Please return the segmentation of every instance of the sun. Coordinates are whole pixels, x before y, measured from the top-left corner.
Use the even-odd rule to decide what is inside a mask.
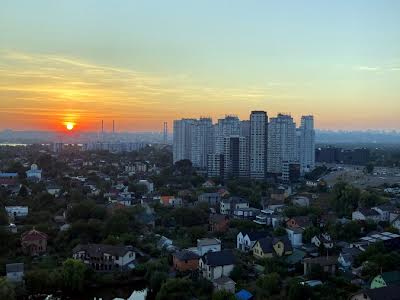
[[[67,122],[65,123],[66,129],[70,131],[74,128],[75,124],[71,122]]]

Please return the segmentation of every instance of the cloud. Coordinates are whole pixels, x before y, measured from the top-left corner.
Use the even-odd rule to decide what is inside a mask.
[[[360,71],[379,71],[380,69],[379,67],[363,66],[357,66],[356,69]]]

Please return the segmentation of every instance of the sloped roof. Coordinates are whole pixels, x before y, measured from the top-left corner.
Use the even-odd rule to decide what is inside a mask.
[[[191,251],[187,250],[181,250],[183,251],[179,251],[173,254],[177,259],[182,260],[190,260],[199,259],[199,255]]]
[[[209,252],[203,255],[202,259],[205,264],[211,266],[216,266],[231,265],[235,263],[235,258],[232,251],[230,250],[221,250],[223,251],[215,252]]]
[[[400,271],[392,271],[390,272],[385,272],[381,274],[382,277],[387,285],[391,285],[395,284],[400,283]]]
[[[370,289],[364,290],[359,293],[355,294],[357,295],[361,293],[366,295],[372,300],[400,300],[400,285],[392,285],[394,286],[382,287],[383,288]]]
[[[114,256],[123,256],[129,251],[133,251],[131,246],[124,246],[122,245],[118,246],[102,244],[86,244],[88,245],[79,244],[72,250],[74,254],[81,251],[85,251],[89,256],[94,257],[102,257],[105,253]]]
[[[36,230],[34,229],[31,230],[27,232],[25,232],[21,235],[21,239],[23,242],[30,241],[45,239],[47,240],[48,237],[47,234],[44,233]]]

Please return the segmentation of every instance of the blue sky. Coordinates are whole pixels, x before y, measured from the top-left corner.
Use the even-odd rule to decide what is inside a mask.
[[[0,112],[3,116],[0,126],[49,128],[67,119],[82,124],[82,128],[90,129],[102,118],[118,118],[123,128],[135,130],[160,128],[162,121],[187,116],[209,115],[216,118],[230,112],[246,119],[251,109],[264,109],[272,116],[278,112],[290,112],[297,118],[302,114],[315,113],[318,127],[337,129],[400,128],[398,117],[400,110],[400,1],[149,1],[7,1],[3,1],[0,13],[0,78],[6,79],[0,85]],[[26,125],[22,125],[17,120],[24,120]]]

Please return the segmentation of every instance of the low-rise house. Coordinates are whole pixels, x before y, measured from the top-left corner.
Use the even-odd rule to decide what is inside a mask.
[[[242,251],[247,252],[251,250],[255,243],[259,240],[268,236],[267,232],[239,232],[237,236],[237,239],[236,248]]]
[[[202,277],[212,281],[221,277],[225,276],[229,277],[229,276],[233,269],[235,264],[235,258],[231,250],[222,250],[224,251],[213,252],[209,252],[203,255],[199,260],[199,270]]]
[[[378,222],[381,220],[381,216],[380,215],[376,210],[365,208],[360,208],[358,209],[352,213],[352,220],[363,221],[368,221]]]
[[[249,208],[249,203],[246,199],[239,197],[231,197],[227,199],[222,199],[220,203],[220,213],[226,215],[233,214],[234,211],[238,209]]]
[[[179,207],[182,206],[182,202],[183,203],[181,198],[178,198],[174,196],[161,196],[160,199],[160,203],[165,206]]]
[[[154,191],[154,183],[148,180],[139,180],[138,184],[146,186],[147,190],[147,193],[153,193]]]
[[[363,251],[365,251],[370,245],[378,242],[382,242],[386,249],[391,250],[391,251],[400,249],[400,235],[398,234],[393,233],[389,232],[384,232],[380,233],[373,233],[359,239],[359,241],[351,244],[351,247],[356,247]]]
[[[30,170],[26,171],[26,175],[28,180],[32,180],[39,181],[42,179],[42,170],[40,170],[36,164],[32,164]]]
[[[15,283],[19,283],[23,281],[24,273],[24,264],[22,263],[14,263],[10,264],[6,264],[6,276],[8,281]]]
[[[39,255],[45,253],[47,250],[47,244],[48,236],[44,233],[33,229],[27,232],[26,232],[21,235],[21,244],[23,252],[26,254],[33,256]]]
[[[371,282],[370,287],[372,289],[380,288],[390,286],[396,285],[400,285],[400,271],[392,271],[390,272],[385,272],[374,277]]]
[[[395,286],[381,287],[383,288],[373,289],[369,289],[363,290],[352,295],[349,299],[352,300],[398,300],[400,299],[399,294],[400,296],[400,285],[393,285]]]
[[[389,222],[390,222],[390,217],[391,213],[394,214],[398,214],[399,212],[399,210],[394,206],[390,204],[384,204],[371,208],[374,210],[380,215],[380,221]]]
[[[5,187],[9,186],[16,185],[18,178],[18,173],[5,173],[1,172],[0,175],[0,186],[4,186]]]
[[[212,232],[226,232],[229,228],[229,217],[225,215],[219,214],[210,214],[209,219],[209,230]]]
[[[221,200],[221,196],[217,193],[203,193],[198,196],[198,200],[197,203],[206,203],[210,206],[218,206]]]
[[[303,243],[302,237],[304,230],[305,229],[299,228],[291,228],[289,227],[285,229],[287,233],[289,239],[293,247],[298,247],[302,245]]]
[[[295,205],[303,207],[309,207],[310,203],[310,199],[308,197],[304,196],[295,196],[292,200],[292,204]]]
[[[49,184],[48,186],[47,184],[46,190],[47,188],[47,193],[48,193],[56,197],[58,197],[61,191],[61,187],[55,184]]]
[[[252,248],[253,256],[260,259],[264,258],[279,257],[293,254],[293,249],[291,244],[287,236],[282,237],[266,237],[259,240],[254,244]]]
[[[322,245],[327,249],[332,249],[334,245],[333,241],[330,235],[325,233],[323,233],[318,235],[317,235],[312,238],[311,241],[316,247],[320,247]]]
[[[182,250],[182,251],[175,252],[173,255],[173,266],[175,270],[182,272],[190,271],[194,271],[198,269],[199,259],[199,255],[191,251],[186,250]]]
[[[264,225],[271,226],[274,228],[278,227],[281,223],[283,219],[282,215],[277,213],[272,209],[267,208],[262,210],[261,211],[256,217],[253,221],[254,222],[260,225]]]
[[[328,273],[335,274],[336,270],[337,261],[338,257],[336,256],[321,256],[319,257],[311,258],[307,258],[303,260],[304,271],[304,275],[308,275],[312,270],[314,266],[320,266],[324,272]]]
[[[235,292],[235,288],[236,284],[232,279],[226,276],[223,276],[214,280],[213,281],[213,285],[215,290],[218,291],[226,291],[233,294]]]
[[[134,251],[132,246],[119,246],[99,244],[89,244],[85,245],[79,244],[72,250],[73,254],[73,258],[80,260],[95,271],[100,272],[108,272],[118,270],[128,270],[134,268],[134,262],[136,255]]]
[[[7,213],[10,218],[26,217],[28,215],[29,209],[27,206],[6,206],[5,209]]]
[[[157,243],[157,248],[161,250],[173,251],[175,248],[175,246],[173,246],[173,241],[164,236],[161,236]]]
[[[256,217],[260,212],[260,210],[255,208],[249,207],[247,208],[238,208],[233,211],[233,216],[235,219],[239,219],[254,220]]]
[[[205,188],[211,188],[215,187],[215,185],[214,181],[213,181],[209,179],[210,180],[208,180],[202,184],[202,187]]]
[[[311,221],[310,217],[306,216],[295,216],[287,221],[286,224],[288,228],[300,228],[304,230],[305,229],[313,225]]]
[[[341,268],[345,270],[348,270],[352,268],[355,258],[363,252],[359,249],[355,247],[351,247],[353,248],[343,248],[339,255],[338,259],[338,263]]]
[[[391,225],[395,228],[400,231],[400,215],[396,217],[391,223]]]
[[[197,242],[197,251],[199,255],[199,256],[203,256],[205,254],[209,252],[216,252],[221,251],[221,240],[214,238],[204,238],[202,239],[198,239]]]

